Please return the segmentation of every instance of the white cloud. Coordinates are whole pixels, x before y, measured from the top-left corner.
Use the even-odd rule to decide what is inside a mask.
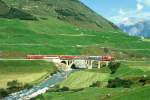
[[[128,19],[130,18],[126,17],[121,20],[124,22],[128,22],[130,20]]]
[[[137,0],[137,3],[143,4],[144,5],[150,7],[150,0]]]
[[[149,20],[150,16],[150,12],[143,12],[145,11],[140,12],[136,10],[131,10],[133,11],[124,11],[124,15],[120,14],[112,17],[108,19],[117,24],[122,23],[128,24],[129,25],[134,24],[140,21],[147,20]]]
[[[143,5],[142,5],[139,3],[137,3],[137,11],[141,11],[143,9]]]
[[[119,14],[124,15],[125,13],[124,12],[120,7]]]
[[[134,9],[129,9],[131,10],[127,9],[122,9],[121,7],[118,11],[118,15],[110,17],[109,20],[115,23],[115,24],[124,23],[128,24],[129,25],[134,24],[141,21],[146,20],[150,20],[149,17],[150,19],[150,12],[142,10],[144,9],[144,7],[148,6],[146,7],[150,7],[150,0],[136,0],[137,2],[136,8]]]

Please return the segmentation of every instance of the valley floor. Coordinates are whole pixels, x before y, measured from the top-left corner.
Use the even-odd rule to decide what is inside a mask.
[[[147,85],[143,86],[138,83],[137,79],[144,76],[150,77],[150,72],[149,67],[150,69],[150,62],[148,61],[144,61],[146,62],[122,62],[120,66],[115,74],[110,74],[110,70],[109,69],[104,67],[100,69],[84,70],[78,71],[71,74],[67,79],[63,81],[60,85],[61,88],[66,87],[70,88],[68,89],[70,90],[63,91],[51,90],[51,89],[46,93],[39,96],[33,99],[34,100],[149,100],[150,98],[149,91],[150,93],[150,86],[149,81]],[[117,77],[124,79],[129,79],[135,82],[136,83],[129,88],[118,87],[114,88],[107,88],[106,86],[109,79],[113,79]],[[100,87],[92,87],[90,86],[93,82],[97,82],[95,81],[100,81]],[[150,79],[147,80],[150,81]]]
[[[83,90],[76,92],[72,91],[60,92],[47,92],[47,93],[37,97],[35,100],[149,100],[150,98],[149,92],[150,90],[150,86],[144,86],[144,87],[128,88],[130,89],[120,88],[86,88]]]

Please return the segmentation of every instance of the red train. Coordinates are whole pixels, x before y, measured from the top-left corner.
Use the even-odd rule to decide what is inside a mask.
[[[27,59],[60,59],[67,60],[72,59],[85,60],[94,60],[107,61],[111,61],[115,59],[111,56],[81,56],[67,55],[27,55]]]

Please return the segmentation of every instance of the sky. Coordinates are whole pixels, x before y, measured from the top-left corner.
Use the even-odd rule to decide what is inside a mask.
[[[99,14],[103,16],[109,20],[116,24],[122,23],[131,24],[138,22],[136,21],[150,20],[150,0],[81,0],[82,2]]]

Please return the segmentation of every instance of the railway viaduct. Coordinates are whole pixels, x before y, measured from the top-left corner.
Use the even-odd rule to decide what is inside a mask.
[[[96,63],[97,63],[97,68],[101,68],[101,66],[104,62],[105,63],[107,67],[109,63],[109,62],[113,60],[113,57],[111,56],[83,56],[67,55],[27,55],[27,59],[32,59],[30,60],[34,59],[32,60],[36,59],[36,60],[40,59],[47,60],[54,62],[56,64],[64,64],[66,69],[69,69],[74,65],[78,67],[76,64],[76,61],[80,62],[81,60],[84,64],[84,68],[91,69],[93,68],[93,64]]]
[[[102,64],[104,64],[105,63],[107,67],[109,63],[109,61],[105,61],[91,60],[83,60],[85,64],[85,68],[90,69],[91,69],[95,66],[93,66],[96,61],[97,65],[97,68],[101,68]],[[67,69],[69,69],[74,65],[76,65],[75,61],[76,63],[76,60],[64,60],[60,60],[62,61],[60,62],[65,64]],[[81,61],[79,60],[77,60],[77,61]],[[57,62],[56,61],[56,63],[57,63]]]

